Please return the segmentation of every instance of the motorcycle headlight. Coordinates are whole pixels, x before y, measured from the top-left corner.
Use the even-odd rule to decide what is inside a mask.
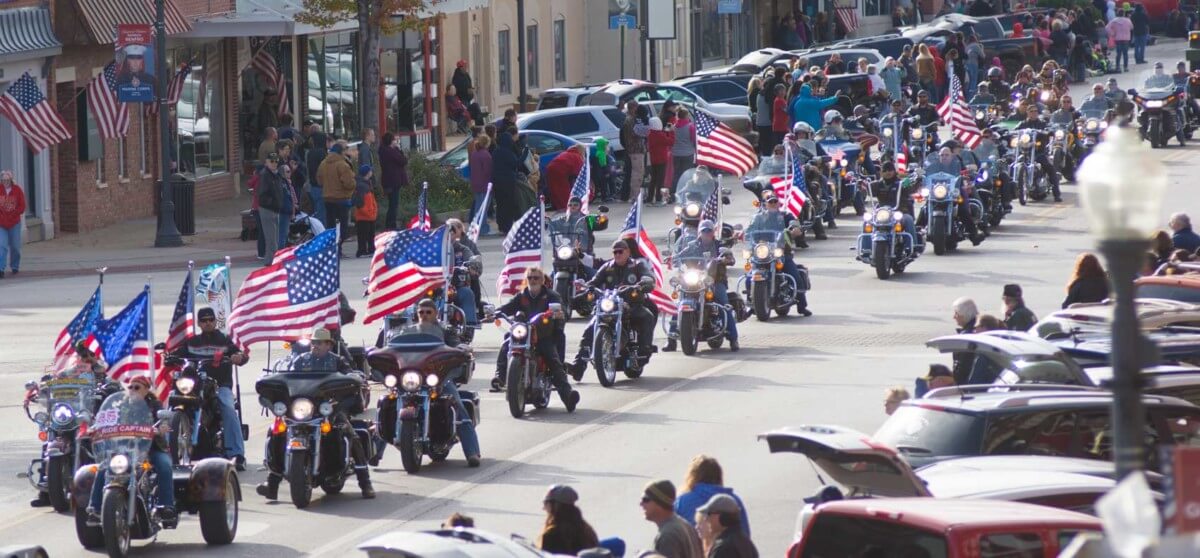
[[[980,175],[977,181],[980,182],[986,182],[989,178],[989,174],[987,170],[982,170],[984,171],[981,171]]]
[[[390,374],[385,377],[384,382],[385,387],[390,388],[394,388],[398,384],[398,380],[395,375]]]
[[[876,211],[874,218],[876,223],[880,223],[881,224],[890,222],[892,215],[891,211],[888,209],[880,209]]]
[[[436,374],[430,373],[425,378],[425,382],[428,387],[435,387],[439,385],[439,379]]]
[[[702,276],[700,272],[696,270],[687,270],[683,275],[683,282],[685,285],[694,287],[700,284],[702,280]]]
[[[567,246],[561,246],[556,251],[556,256],[558,259],[565,260],[569,259],[574,256],[574,251],[571,247]]]
[[[195,386],[195,380],[190,377],[183,377],[175,380],[175,388],[182,394],[187,395],[191,393]]]
[[[1064,139],[1065,135],[1064,131],[1060,129],[1061,130],[1056,130],[1054,135],[1056,140],[1060,140]]]
[[[1018,143],[1018,139],[1014,137],[1010,141],[1010,147],[1015,148],[1017,147]]]
[[[1027,133],[1020,135],[1020,142],[1022,146],[1028,146],[1033,140],[1032,134]]]
[[[748,259],[751,257],[751,251],[748,249],[743,249],[742,254],[742,258],[743,260]]]
[[[410,371],[403,374],[400,381],[400,385],[405,391],[414,392],[419,389],[421,382],[421,377],[419,373]]]
[[[678,216],[682,215],[683,211],[683,208],[679,206],[675,206],[673,210],[675,215]]]
[[[321,415],[327,417],[333,414],[333,404],[327,401],[323,402],[319,405],[319,411]]]
[[[75,412],[67,403],[57,403],[52,410],[51,415],[54,423],[62,425],[69,423],[75,418]]]
[[[699,216],[701,208],[699,204],[694,203],[690,203],[686,205],[684,211],[686,216],[690,218],[694,218]]]
[[[1161,100],[1148,100],[1145,104],[1146,108],[1160,108],[1164,106],[1164,102]]]
[[[311,418],[315,409],[313,401],[305,398],[298,398],[292,402],[290,410],[291,417],[295,420],[301,421],[307,420]]]
[[[524,339],[528,334],[528,326],[524,324],[515,324],[511,330],[511,336],[513,339],[520,340]]]
[[[943,199],[947,197],[949,191],[947,186],[943,184],[938,184],[933,187],[932,192],[933,197],[937,199]]]
[[[848,167],[849,161],[848,159],[842,159],[840,162],[840,166],[844,168]]]
[[[783,256],[784,251],[782,247],[777,247],[773,249],[773,255],[775,258],[779,258]]]
[[[1099,129],[1099,121],[1094,119],[1086,121],[1085,128],[1088,131],[1095,131]]]
[[[911,131],[911,137],[916,140],[922,139],[924,135],[924,131],[920,128],[916,128]]]
[[[892,137],[894,133],[892,128],[885,128],[883,131],[884,136],[890,138]]]
[[[1040,99],[1044,102],[1049,100],[1050,98],[1050,92],[1048,91],[1042,91],[1040,95]]]
[[[600,307],[601,311],[606,312],[611,312],[615,310],[616,304],[614,300],[610,298],[606,298],[600,301]]]
[[[129,471],[129,460],[127,456],[123,454],[118,454],[111,457],[109,461],[109,470],[114,474],[120,475]]]
[[[975,114],[975,118],[978,120],[982,120],[985,118],[986,114],[983,110],[977,110]]]
[[[770,254],[770,247],[764,243],[760,243],[755,246],[753,250],[755,254],[753,254],[756,259],[766,259]]]
[[[275,402],[271,408],[272,413],[277,416],[283,416],[287,411],[287,405],[283,402]]]

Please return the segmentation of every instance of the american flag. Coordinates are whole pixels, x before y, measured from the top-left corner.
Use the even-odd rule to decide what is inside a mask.
[[[431,230],[432,225],[430,216],[428,212],[427,199],[428,184],[426,181],[423,186],[418,198],[416,214],[411,220],[409,224],[409,229],[416,229],[427,232]]]
[[[640,225],[641,199],[639,196],[634,202],[630,209],[620,234],[620,239],[631,239],[636,238]]]
[[[695,112],[696,138],[696,164],[740,176],[757,166],[758,158],[754,149],[749,142],[741,137],[729,127],[702,111],[698,110]]]
[[[188,338],[192,336],[194,328],[194,320],[195,302],[193,288],[193,271],[189,269],[184,281],[180,294],[174,309],[168,332],[168,337],[165,343],[165,351],[171,352],[183,345]]]
[[[109,365],[108,375],[110,379],[128,382],[129,378],[139,375],[152,376],[154,354],[151,348],[149,314],[150,306],[148,286],[113,318],[100,322],[94,335],[102,348],[104,359]]]
[[[290,112],[289,99],[286,80],[277,64],[275,57],[270,51],[270,42],[263,44],[258,50],[251,61],[251,65],[277,93],[279,98],[278,111],[279,116]]]
[[[702,210],[701,217],[702,220],[710,220],[716,223],[719,221],[720,199],[720,192],[719,188],[715,188],[712,194],[708,197]]]
[[[784,209],[794,217],[798,218],[809,200],[803,165],[798,157],[791,157],[789,152],[789,175],[785,177],[772,179],[771,182],[777,198],[784,204]]]
[[[907,147],[904,146],[896,153],[895,162],[896,169],[898,173],[903,174],[907,173],[908,169],[908,162]]]
[[[47,147],[54,145],[72,137],[64,120],[41,92],[35,80],[27,72],[12,84],[0,98],[0,114],[12,122],[17,131],[21,134],[34,153],[39,153]]]
[[[835,15],[837,19],[842,25],[847,36],[857,30],[858,26],[857,11],[857,2],[853,2],[850,7],[835,7]]]
[[[638,250],[650,269],[655,280],[655,286],[649,297],[663,314],[672,315],[677,314],[677,307],[669,292],[665,289],[664,272],[665,267],[659,251],[648,235],[644,228],[639,228],[637,239]]]
[[[178,104],[181,98],[183,89],[187,79],[191,71],[191,63],[182,63],[176,73],[168,84],[167,95],[167,102],[168,106],[174,106]],[[159,103],[150,103],[147,110],[149,114],[154,115],[158,113]]]
[[[949,125],[956,138],[969,148],[973,149],[978,146],[982,139],[981,132],[964,97],[961,84],[954,73],[952,62],[947,62],[946,66],[949,80],[949,93],[944,101],[937,107],[937,111],[942,120]]]
[[[211,264],[201,270],[197,279],[194,299],[199,302],[203,302],[213,309],[217,319],[217,329],[226,330],[228,316],[230,312],[232,295],[231,291],[229,266],[225,264]]]
[[[505,262],[497,280],[497,291],[502,296],[511,296],[520,292],[526,270],[532,265],[540,264],[543,240],[542,228],[544,219],[542,204],[534,204],[512,227],[503,244],[505,255]]]
[[[103,320],[102,297],[102,288],[98,286],[96,290],[76,316],[62,330],[55,341],[54,350],[54,368],[61,370],[70,366],[75,356],[74,344],[79,341],[86,341],[89,349],[94,353],[99,352],[99,346],[93,334],[99,324]]]
[[[116,93],[116,69],[115,62],[110,62],[104,69],[102,73],[92,79],[87,88],[87,104],[99,131],[102,137],[108,139],[125,137],[128,131],[129,121],[128,105],[118,101]]]
[[[482,229],[487,217],[487,211],[492,193],[493,184],[489,181],[485,196],[479,210],[472,220],[467,232],[469,239],[473,242],[477,242]]]
[[[419,300],[426,289],[440,284],[444,279],[444,265],[447,248],[447,227],[443,226],[431,232],[414,229],[386,232],[376,236],[375,243],[376,250],[372,262],[367,288],[368,305],[365,323],[399,312]]]
[[[296,339],[318,327],[339,326],[339,317],[340,259],[338,255],[338,228],[334,227],[296,248],[286,260],[275,262],[248,275],[239,290],[229,320],[230,333],[234,341],[244,347],[256,342],[275,340],[287,341]]]
[[[584,164],[572,187],[570,196],[580,198],[581,202],[581,211],[585,214],[589,211],[590,185],[590,160],[585,160]]]

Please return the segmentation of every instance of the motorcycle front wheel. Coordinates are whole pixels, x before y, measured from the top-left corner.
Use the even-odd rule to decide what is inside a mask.
[[[299,451],[292,453],[286,473],[291,499],[296,508],[303,509],[310,504],[312,496],[312,489],[307,456],[307,452]]]
[[[697,331],[697,318],[695,312],[687,312],[685,313],[680,313],[678,320],[679,324],[679,340],[682,352],[686,355],[690,356],[696,353],[698,348]]]
[[[207,544],[214,545],[223,545],[232,543],[236,535],[238,524],[239,510],[237,498],[237,479],[233,473],[227,473],[225,480],[225,496],[223,501],[215,502],[202,502],[199,511],[199,515],[202,535]]]
[[[46,463],[46,475],[47,489],[50,502],[55,511],[60,513],[69,511],[71,507],[71,497],[70,493],[73,477],[71,469],[71,456],[63,455],[49,458]]]
[[[878,278],[884,280],[890,278],[892,268],[889,253],[889,246],[887,242],[883,241],[876,241],[873,246],[872,251],[872,258],[874,267]]]
[[[595,332],[596,338],[596,350],[593,356],[593,365],[596,370],[599,381],[603,387],[612,387],[616,380],[616,349],[612,330],[607,327],[597,327]]]
[[[567,322],[571,319],[573,310],[572,298],[574,287],[569,277],[556,281],[555,287],[555,291],[558,295],[563,306],[564,318]]]
[[[92,527],[87,525],[87,515],[86,506],[78,506],[74,512],[74,520],[77,537],[82,546],[87,549],[94,549],[99,548],[105,545],[105,540],[102,528],[98,526]]]
[[[755,316],[758,321],[765,321],[769,320],[770,316],[769,298],[767,285],[764,280],[753,283],[751,290],[751,299]]]
[[[422,465],[423,451],[418,442],[418,426],[416,421],[402,421],[400,430],[398,443],[404,469],[410,474],[415,474],[419,472]]]
[[[937,216],[932,219],[930,223],[929,241],[933,245],[935,255],[944,255],[947,250],[947,242],[946,231],[947,225],[945,216]]]
[[[131,537],[128,521],[128,501],[129,495],[123,490],[112,490],[105,493],[103,500],[101,516],[104,542],[108,555],[112,558],[123,558],[128,555]]]
[[[510,359],[507,372],[506,389],[506,398],[512,418],[522,418],[525,411],[525,396],[526,392],[525,377],[524,371],[526,366],[526,361],[524,357],[519,356],[515,356]]]
[[[171,451],[171,455],[175,463],[185,465],[190,463],[192,450],[191,443],[193,426],[190,413],[185,412],[175,412],[172,417],[171,422],[171,429],[168,442]]]

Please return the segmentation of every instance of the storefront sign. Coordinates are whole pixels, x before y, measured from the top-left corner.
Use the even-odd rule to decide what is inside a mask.
[[[717,7],[717,14],[730,14],[734,15],[742,13],[742,0],[718,0]]]
[[[156,82],[154,73],[155,63],[151,26],[147,24],[123,24],[117,26],[117,38],[115,55],[118,69],[116,77],[117,96],[120,102],[135,103],[150,103],[155,101],[155,86]]]
[[[637,28],[638,18],[638,5],[640,0],[609,0],[609,29],[619,29],[620,27],[633,28]]]

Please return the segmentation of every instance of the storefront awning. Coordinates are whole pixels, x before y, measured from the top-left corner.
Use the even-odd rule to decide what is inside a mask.
[[[329,28],[319,28],[295,21],[295,16],[303,11],[302,0],[237,0],[236,11],[230,13],[200,17],[194,21],[191,31],[182,35],[183,38],[265,37],[275,37],[320,34],[353,30],[358,27],[356,19],[340,22]]]
[[[433,5],[426,13],[422,13],[422,16],[427,17],[437,14],[444,14],[449,15],[473,9],[485,8],[489,5],[489,0],[444,0]]]
[[[41,58],[61,54],[62,44],[55,36],[51,23],[49,10],[44,8],[19,8],[0,11],[0,62]]]
[[[156,17],[155,0],[76,0],[86,25],[96,42],[103,45],[113,43],[116,36],[116,25],[121,24],[153,24]],[[191,27],[188,21],[182,14],[172,0],[164,0],[165,23],[168,37],[188,32]]]

